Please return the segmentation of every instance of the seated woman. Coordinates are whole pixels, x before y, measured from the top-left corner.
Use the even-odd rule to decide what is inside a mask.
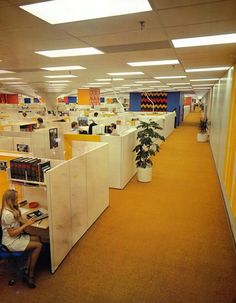
[[[16,191],[12,189],[8,189],[3,195],[2,200],[2,206],[0,215],[1,219],[2,233],[2,243],[11,251],[30,251],[29,256],[27,260],[23,278],[23,282],[27,283],[29,288],[35,288],[36,286],[34,283],[34,272],[37,261],[42,248],[42,244],[38,236],[29,235],[24,233],[24,229],[29,226],[35,222],[35,218],[32,218],[23,223],[20,210],[17,203],[18,199],[18,195]]]

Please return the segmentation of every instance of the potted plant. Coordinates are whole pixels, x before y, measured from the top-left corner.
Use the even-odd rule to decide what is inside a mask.
[[[205,116],[204,118],[201,118],[199,122],[198,129],[199,129],[199,133],[197,135],[197,141],[200,142],[204,142],[208,141],[208,120]]]
[[[137,128],[138,129],[137,136],[138,144],[134,147],[133,152],[136,152],[136,157],[135,159],[138,170],[137,175],[139,181],[144,182],[150,182],[152,178],[152,167],[153,163],[151,159],[152,156],[155,156],[156,153],[159,152],[159,146],[157,142],[158,139],[165,141],[164,136],[160,135],[157,131],[162,129],[157,122],[153,121],[145,122],[141,121]]]

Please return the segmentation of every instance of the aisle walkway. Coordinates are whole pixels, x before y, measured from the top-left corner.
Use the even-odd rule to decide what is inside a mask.
[[[110,207],[78,243],[54,275],[50,275],[47,271],[41,269],[38,274],[37,279],[38,288],[32,291],[27,289],[19,283],[13,288],[1,285],[0,303],[27,302],[33,303],[40,302],[47,303],[55,301],[69,303],[171,303],[229,303],[236,302],[236,256],[227,222],[222,198],[209,144],[196,142],[197,125],[199,118],[199,113],[191,113],[185,123],[175,131],[161,147],[161,151],[155,158],[153,182],[146,184],[137,182],[135,177],[124,190],[110,190]]]

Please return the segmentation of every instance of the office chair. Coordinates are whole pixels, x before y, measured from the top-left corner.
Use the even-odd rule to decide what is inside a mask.
[[[9,265],[11,261],[12,262],[15,263],[17,269],[19,269],[19,266],[21,263],[25,254],[25,252],[24,251],[18,252],[10,252],[6,246],[2,244],[2,228],[0,225],[0,260],[8,262]],[[8,283],[11,287],[12,286],[16,283],[14,278],[11,278]]]

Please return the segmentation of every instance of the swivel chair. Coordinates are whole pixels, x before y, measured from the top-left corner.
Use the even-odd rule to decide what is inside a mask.
[[[10,265],[11,262],[15,263],[17,266],[15,267],[19,269],[20,260],[21,261],[22,261],[25,254],[25,252],[24,251],[16,252],[10,252],[6,246],[2,244],[2,228],[0,225],[0,261],[5,261]],[[16,283],[14,278],[11,278],[8,283],[8,285],[12,286]]]

